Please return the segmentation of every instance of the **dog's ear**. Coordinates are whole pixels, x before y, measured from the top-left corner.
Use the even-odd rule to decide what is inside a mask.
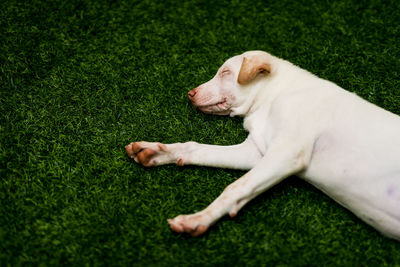
[[[244,57],[238,77],[238,83],[242,85],[248,84],[251,81],[259,74],[261,73],[263,74],[267,74],[271,72],[271,67],[267,60],[265,56],[259,55],[254,55],[252,56],[246,56]]]

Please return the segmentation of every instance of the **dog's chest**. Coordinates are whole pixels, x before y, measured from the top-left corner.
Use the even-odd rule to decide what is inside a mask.
[[[268,145],[270,139],[271,131],[269,131],[267,115],[268,114],[261,112],[257,113],[254,113],[244,119],[244,123],[243,125],[245,129],[249,132],[250,136],[256,145],[259,151],[263,156],[266,152]]]

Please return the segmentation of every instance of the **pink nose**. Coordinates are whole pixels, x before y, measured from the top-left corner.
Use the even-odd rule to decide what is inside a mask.
[[[188,96],[190,100],[194,100],[193,99],[197,92],[197,88],[196,88],[192,89],[192,90],[188,92]]]

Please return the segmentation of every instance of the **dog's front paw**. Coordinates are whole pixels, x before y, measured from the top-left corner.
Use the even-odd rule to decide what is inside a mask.
[[[125,147],[127,155],[131,158],[136,162],[146,167],[149,167],[157,165],[164,163],[157,160],[159,158],[164,158],[168,153],[167,149],[165,145],[160,143],[142,142],[133,142]]]
[[[169,219],[168,222],[172,230],[179,233],[187,233],[195,237],[200,235],[206,232],[208,229],[210,225],[209,219],[207,215],[200,213],[196,213],[198,214],[186,215],[180,215],[172,219]]]

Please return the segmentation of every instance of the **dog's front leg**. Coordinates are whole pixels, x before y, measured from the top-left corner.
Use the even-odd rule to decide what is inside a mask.
[[[160,165],[174,163],[180,166],[187,165],[197,165],[247,170],[253,168],[257,162],[261,159],[262,155],[257,148],[251,136],[249,136],[243,143],[231,146],[222,146],[202,144],[194,142],[166,144],[147,142],[135,142],[126,146],[126,153],[137,162],[147,167]]]
[[[291,142],[279,142],[269,148],[266,154],[256,165],[256,166],[242,177],[227,187],[219,197],[205,209],[195,214],[187,215],[180,215],[168,221],[172,230],[181,233],[186,232],[193,236],[197,236],[205,232],[209,227],[224,215],[228,214],[232,217],[236,216],[237,212],[249,201],[269,188],[281,181],[285,178],[302,170],[306,167],[310,157],[311,152],[298,145]]]

